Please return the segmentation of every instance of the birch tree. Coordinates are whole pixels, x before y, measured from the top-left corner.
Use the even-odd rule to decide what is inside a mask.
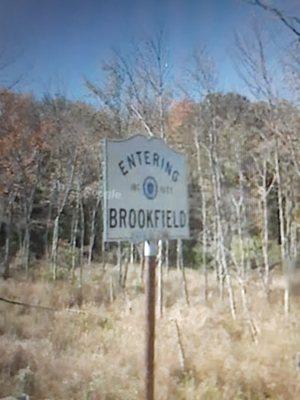
[[[204,132],[201,132],[202,128],[200,113],[201,115],[201,107],[199,104],[196,109],[196,116],[194,124],[194,141],[196,149],[198,179],[198,183],[200,187],[201,199],[202,234],[202,260],[204,272],[204,286],[205,284],[204,294],[205,302],[208,298],[208,272],[207,268],[208,222],[207,209],[208,195],[205,183],[205,167],[203,149],[201,145],[201,141],[204,142]],[[194,51],[192,58],[191,66],[188,70],[188,75],[193,85],[194,98],[198,101],[208,95],[216,91],[218,79],[216,67],[213,59],[209,55],[206,49],[204,47]]]

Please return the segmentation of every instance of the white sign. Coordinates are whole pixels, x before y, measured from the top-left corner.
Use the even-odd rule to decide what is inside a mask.
[[[104,240],[109,241],[127,240],[137,242],[148,240],[189,238],[189,223],[187,181],[187,168],[185,156],[168,147],[163,140],[155,137],[148,138],[140,134],[124,140],[115,140],[105,139],[104,150]]]

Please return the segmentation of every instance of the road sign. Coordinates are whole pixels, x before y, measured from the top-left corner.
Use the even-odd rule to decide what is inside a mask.
[[[189,238],[189,231],[188,197],[187,188],[187,166],[185,156],[168,147],[162,139],[155,137],[148,138],[142,135],[136,135],[124,140],[118,140],[104,139],[104,241],[111,241],[126,240],[136,242],[148,240]]]

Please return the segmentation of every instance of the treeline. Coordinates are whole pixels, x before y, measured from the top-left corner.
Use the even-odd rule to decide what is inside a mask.
[[[236,93],[222,93],[218,91],[216,67],[204,50],[194,53],[182,82],[173,84],[164,38],[160,35],[137,47],[132,55],[114,54],[113,59],[103,65],[104,80],[101,85],[86,80],[86,88],[99,102],[99,107],[68,100],[62,95],[46,96],[41,100],[3,88],[0,93],[0,233],[1,263],[4,277],[9,277],[11,262],[17,263],[28,275],[39,259],[48,259],[53,280],[63,275],[75,276],[78,267],[81,282],[85,265],[96,259],[106,262],[107,250],[102,240],[102,162],[101,139],[108,137],[124,138],[136,133],[159,136],[173,146],[187,154],[189,163],[190,213],[192,240],[184,243],[160,243],[160,260],[168,265],[177,263],[179,269],[187,264],[203,268],[206,278],[209,267],[216,271],[222,294],[226,281],[233,317],[235,313],[234,295],[231,291],[231,278],[245,280],[249,269],[258,267],[262,275],[265,289],[269,292],[271,268],[278,262],[283,265],[298,254],[300,214],[299,201],[300,153],[300,113],[296,102],[280,99],[276,94],[262,46],[257,48],[258,52],[247,53],[243,43],[239,42],[241,53],[248,68],[255,68],[248,75],[249,86],[257,93],[257,100],[252,101]],[[118,264],[125,258],[142,257],[140,249],[120,243],[114,248]],[[256,65],[251,59],[258,56]],[[169,259],[169,254],[177,254]]]
[[[216,206],[220,209],[228,243],[226,248],[231,249],[231,242],[241,228],[246,237],[258,238],[262,231],[280,244],[283,240],[287,252],[296,246],[297,213],[299,168],[299,110],[289,103],[283,102],[271,110],[267,103],[250,101],[237,94],[222,94],[214,93],[207,96],[199,103],[187,99],[174,101],[165,120],[165,140],[188,155],[190,175],[191,223],[193,238],[211,245],[216,240]],[[2,90],[1,95],[1,243],[4,265],[8,268],[10,259],[18,251],[22,256],[22,265],[28,270],[30,257],[40,257],[55,252],[60,239],[77,249],[81,245],[82,252],[86,252],[86,246],[90,245],[88,259],[94,254],[101,254],[102,155],[101,150],[101,139],[105,137],[125,137],[130,134],[131,128],[125,135],[114,134],[114,127],[109,126],[110,116],[105,109],[98,110],[88,105],[69,101],[62,97],[48,98],[38,101],[29,96]],[[95,236],[93,244],[90,235]]]

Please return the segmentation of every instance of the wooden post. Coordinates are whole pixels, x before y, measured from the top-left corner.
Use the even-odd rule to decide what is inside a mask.
[[[154,369],[155,347],[155,287],[156,259],[157,247],[155,242],[147,241],[146,240],[144,249],[145,259],[147,268],[146,277],[146,352],[145,356],[146,366],[146,385],[145,400],[154,400]]]

